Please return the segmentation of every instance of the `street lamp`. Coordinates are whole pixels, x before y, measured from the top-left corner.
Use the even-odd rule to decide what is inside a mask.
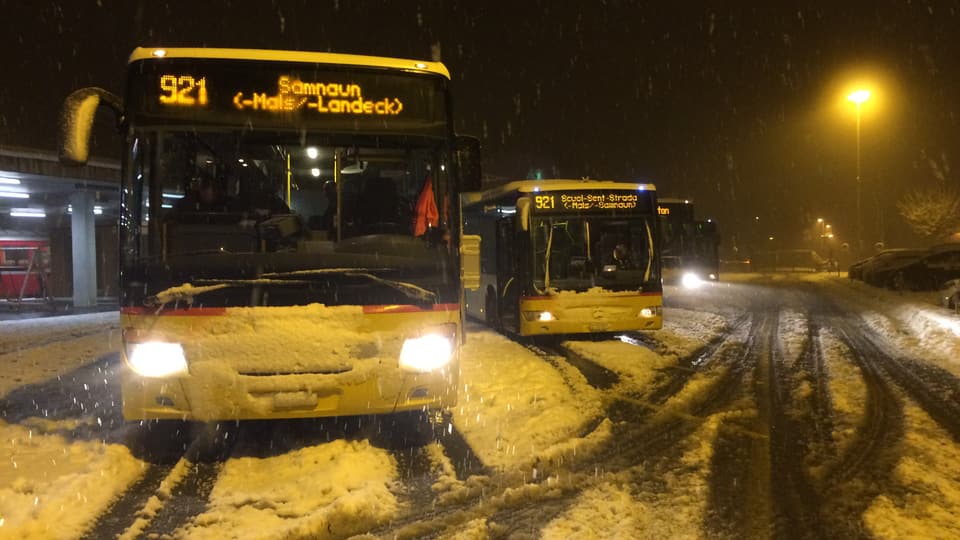
[[[857,256],[861,257],[863,242],[861,204],[862,193],[861,170],[861,105],[870,98],[871,94],[869,90],[861,89],[848,94],[847,99],[856,104],[856,176],[857,201],[856,203],[857,225]]]

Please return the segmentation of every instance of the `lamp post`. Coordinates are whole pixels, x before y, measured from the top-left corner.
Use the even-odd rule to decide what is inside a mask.
[[[869,90],[861,89],[848,94],[847,99],[856,104],[856,187],[857,199],[856,204],[857,226],[857,255],[858,259],[862,255],[863,247],[862,218],[861,207],[862,192],[861,169],[861,108],[863,103],[869,99],[871,94]]]
[[[819,233],[820,243],[819,241],[820,252],[822,256],[824,245],[824,241],[825,231],[824,227],[825,223],[822,217],[816,220],[820,227]]]

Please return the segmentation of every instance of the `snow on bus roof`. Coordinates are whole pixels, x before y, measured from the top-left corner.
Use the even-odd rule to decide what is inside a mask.
[[[648,183],[584,179],[548,179],[546,180],[524,180],[512,182],[480,192],[472,192],[462,194],[464,204],[471,204],[497,198],[510,192],[533,193],[544,191],[602,190],[634,190],[656,192],[656,185]]]
[[[314,63],[397,69],[415,72],[439,74],[450,80],[450,75],[445,65],[439,62],[432,62],[408,59],[348,54],[302,51],[255,49],[206,48],[202,47],[190,48],[137,47],[130,55],[128,63],[144,60],[170,58],[220,59],[235,60],[252,60]]]

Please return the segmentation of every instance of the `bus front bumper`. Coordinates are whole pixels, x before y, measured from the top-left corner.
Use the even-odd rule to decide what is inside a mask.
[[[197,366],[189,375],[166,378],[152,378],[139,375],[125,365],[121,375],[123,415],[126,420],[162,419],[202,421],[301,418],[379,414],[419,410],[434,410],[452,407],[456,402],[456,361],[440,372],[426,374],[404,373],[399,370],[361,378],[336,375],[310,375],[296,374],[251,376],[232,373],[227,370]]]
[[[522,336],[599,333],[650,330],[662,329],[662,296],[639,294],[626,295],[614,293],[607,295],[599,295],[568,293],[550,297],[527,297],[520,300],[520,332]]]

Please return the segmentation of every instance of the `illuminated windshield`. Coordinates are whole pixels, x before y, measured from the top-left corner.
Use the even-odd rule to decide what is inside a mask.
[[[126,228],[122,246],[124,266],[142,269],[162,262],[166,277],[160,279],[156,268],[151,275],[157,287],[199,280],[256,279],[271,273],[326,270],[310,279],[327,283],[336,277],[329,269],[356,270],[376,274],[378,268],[391,268],[381,279],[414,283],[431,291],[455,282],[451,240],[451,184],[444,147],[431,139],[389,143],[378,140],[345,139],[337,144],[312,144],[309,136],[292,134],[221,132],[202,133],[164,130],[145,133],[133,142],[124,207],[124,218],[141,226]],[[353,273],[358,287],[371,284]],[[330,302],[319,293],[311,299]]]
[[[614,290],[629,289],[653,290],[659,282],[658,264],[654,251],[654,230],[648,217],[633,217],[624,219],[560,217],[534,217],[531,232],[534,253],[534,284],[538,289],[583,290],[598,286]]]

